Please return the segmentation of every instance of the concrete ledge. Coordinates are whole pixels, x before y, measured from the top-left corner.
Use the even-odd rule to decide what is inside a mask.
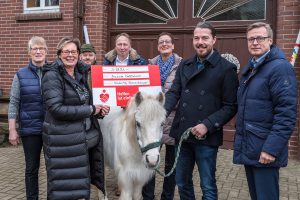
[[[28,13],[16,14],[15,17],[16,21],[29,21],[46,20],[61,20],[63,18],[63,14],[60,12],[50,12],[48,13]]]

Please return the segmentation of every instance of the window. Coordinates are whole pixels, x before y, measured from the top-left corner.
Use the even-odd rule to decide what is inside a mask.
[[[170,19],[177,18],[178,0],[149,0],[145,1],[139,0],[117,0],[117,24],[122,24],[153,23],[158,23],[156,24],[166,23]]]
[[[176,0],[116,0],[117,4],[116,11],[116,24],[165,24],[172,19],[178,19],[178,9],[185,9],[184,15],[184,19],[188,20],[191,18],[202,21],[219,21],[256,20],[266,20],[266,0],[185,0],[189,3],[182,3],[182,1]],[[179,6],[179,2],[181,2],[180,7]],[[183,7],[187,6],[187,8]]]
[[[24,2],[24,13],[28,13],[43,12],[58,12],[59,10],[59,0],[23,0]]]
[[[239,20],[258,20],[265,19],[265,10],[266,4],[265,0],[194,0],[194,4],[193,15],[194,18],[200,18],[204,20],[213,21],[218,21]]]

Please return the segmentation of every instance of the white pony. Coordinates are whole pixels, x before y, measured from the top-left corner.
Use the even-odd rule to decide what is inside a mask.
[[[121,191],[120,200],[138,200],[142,199],[142,187],[151,179],[154,174],[154,169],[160,162],[160,156],[159,152],[160,148],[160,142],[162,135],[163,124],[165,120],[166,112],[163,106],[164,102],[164,97],[162,93],[160,93],[156,96],[151,96],[138,92],[130,101],[126,109],[118,108],[112,108],[109,115],[100,120],[100,125],[103,136],[105,161],[108,166],[112,168],[118,180],[118,185]]]

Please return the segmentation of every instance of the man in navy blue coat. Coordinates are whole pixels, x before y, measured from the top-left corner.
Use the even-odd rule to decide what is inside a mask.
[[[234,146],[234,153],[233,162],[237,164],[244,164],[249,188],[250,195],[252,200],[279,200],[279,168],[287,165],[288,157],[288,141],[293,131],[295,125],[297,108],[297,82],[294,71],[290,63],[286,59],[283,52],[273,44],[273,33],[269,24],[258,22],[248,26],[247,33],[248,50],[252,57],[248,65],[242,70],[238,94],[238,108],[236,132]]]
[[[193,44],[196,54],[192,57],[181,62],[176,72],[175,78],[170,90],[166,94],[165,108],[169,114],[177,106],[176,112],[170,132],[171,136],[175,138],[177,148],[180,138],[184,131],[191,127],[191,133],[188,139],[182,143],[180,154],[177,164],[175,177],[181,200],[195,200],[192,176],[193,170],[196,162],[198,167],[203,195],[203,200],[218,200],[218,194],[215,176],[218,147],[223,143],[223,126],[235,115],[237,107],[236,100],[236,94],[238,86],[238,80],[236,72],[236,66],[222,57],[213,47],[216,41],[216,30],[207,22],[196,24],[193,36]]]

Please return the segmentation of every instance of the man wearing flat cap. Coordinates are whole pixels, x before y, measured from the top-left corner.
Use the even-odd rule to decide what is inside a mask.
[[[81,46],[80,53],[80,60],[87,64],[93,65],[96,64],[96,52],[94,46],[91,44],[84,44]]]

